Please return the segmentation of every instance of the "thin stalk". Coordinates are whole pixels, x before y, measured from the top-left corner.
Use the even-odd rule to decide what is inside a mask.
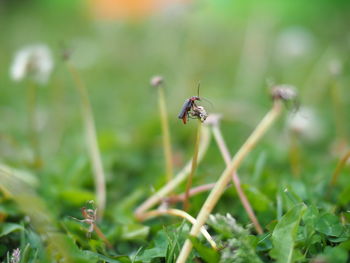
[[[42,164],[40,147],[38,131],[37,122],[36,106],[37,102],[37,87],[35,83],[31,82],[29,82],[27,92],[28,90],[27,97],[28,116],[29,126],[29,135],[31,142],[34,154],[33,165],[36,168],[41,168]]]
[[[156,217],[163,215],[171,215],[180,217],[188,221],[193,225],[196,223],[196,219],[184,211],[183,210],[175,209],[160,209],[158,210],[153,210],[149,211],[144,214],[144,219],[142,220],[147,220],[151,218]],[[200,231],[210,244],[211,245],[213,249],[217,250],[218,249],[217,245],[213,239],[204,227],[202,226],[200,229]]]
[[[257,143],[261,138],[267,131],[275,121],[280,114],[282,110],[282,105],[280,101],[276,100],[273,107],[266,115],[253,132],[247,140],[242,146],[233,158],[230,163],[226,168],[217,182],[214,188],[211,192],[209,196],[203,205],[197,217],[197,222],[193,226],[189,234],[193,236],[197,236],[200,229],[206,221],[225,189],[230,180],[232,175],[238,168],[241,163],[250,151],[254,148]],[[176,263],[185,263],[192,249],[192,243],[188,238],[182,248]]]
[[[101,230],[96,224],[93,225],[94,229],[94,230],[98,237],[105,243],[108,248],[112,249],[113,247],[113,246],[106,237]]]
[[[194,187],[189,190],[189,197],[191,197],[201,193],[204,192],[208,191],[214,188],[215,184],[216,183],[208,183],[210,184],[206,184]],[[166,200],[168,203],[173,204],[179,202],[184,202],[186,194],[187,193],[184,193],[180,194],[168,197]]]
[[[243,206],[247,213],[249,218],[253,224],[258,234],[263,234],[263,230],[253,210],[251,205],[242,188],[238,174],[234,171],[232,174],[232,179],[238,195]],[[227,146],[218,125],[213,125],[212,128],[214,136],[223,157],[227,166],[230,165],[231,157]]]
[[[163,198],[175,189],[179,185],[184,181],[189,174],[191,170],[192,164],[192,159],[186,165],[174,178],[154,194],[150,197],[138,207],[136,209],[134,213],[137,219],[142,220],[144,213],[152,207],[158,203],[163,200]],[[201,128],[201,138],[199,146],[198,157],[198,162],[200,162],[206,152],[209,145],[210,139],[210,130],[206,127]]]
[[[338,163],[332,176],[332,178],[330,182],[330,186],[335,186],[336,183],[340,173],[346,164],[350,157],[350,151],[348,151],[341,159]]]
[[[300,170],[301,159],[300,152],[300,148],[298,140],[298,135],[297,133],[292,131],[290,135],[290,143],[289,156],[292,173],[296,179],[300,177]]]
[[[185,197],[183,205],[185,211],[188,211],[189,209],[190,203],[189,205],[190,190],[192,186],[193,178],[197,167],[198,159],[198,154],[200,139],[202,122],[199,120],[198,119],[198,123],[197,134],[195,144],[194,151],[191,168],[191,172],[190,173],[187,181],[185,193]]]
[[[67,62],[66,64],[69,71],[73,79],[81,101],[82,113],[85,125],[86,136],[89,153],[93,168],[95,185],[96,197],[97,198],[98,218],[101,219],[103,215],[105,209],[106,201],[106,192],[105,177],[99,148],[97,139],[96,130],[92,109],[88,96],[88,93],[86,87],[75,68],[71,64]]]
[[[337,138],[344,139],[342,140],[346,139],[346,129],[345,125],[346,121],[346,117],[344,116],[345,110],[343,99],[339,85],[337,79],[333,79],[332,83],[331,81],[330,92],[331,98],[333,111],[335,122],[335,127]]]
[[[165,155],[166,169],[166,176],[167,182],[171,181],[173,177],[173,157],[170,139],[170,134],[168,122],[168,117],[165,98],[163,85],[159,85],[158,88],[158,92],[159,108],[161,123],[163,138],[162,136],[163,142],[163,150]]]

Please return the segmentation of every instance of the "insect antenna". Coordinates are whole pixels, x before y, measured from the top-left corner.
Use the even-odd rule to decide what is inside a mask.
[[[201,85],[200,80],[197,85],[197,95],[199,98],[200,83]]]

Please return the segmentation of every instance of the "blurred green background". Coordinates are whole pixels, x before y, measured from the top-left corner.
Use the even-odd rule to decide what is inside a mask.
[[[31,152],[27,136],[26,87],[24,83],[15,83],[10,79],[9,70],[16,51],[29,44],[46,43],[51,48],[55,58],[55,68],[48,84],[39,89],[38,113],[40,117],[40,136],[45,165],[40,174],[39,192],[48,202],[54,213],[61,215],[79,215],[77,208],[93,197],[93,185],[89,161],[86,150],[79,104],[72,80],[61,60],[62,45],[72,50],[72,62],[79,71],[88,89],[94,112],[100,146],[107,178],[109,217],[119,220],[113,208],[132,193],[142,191],[136,198],[138,202],[150,194],[152,186],[157,188],[164,183],[164,165],[156,90],[148,84],[153,74],[165,77],[167,104],[177,171],[192,156],[196,122],[191,121],[186,126],[176,117],[185,99],[196,94],[197,82],[201,82],[201,95],[211,101],[212,105],[202,102],[209,112],[223,113],[223,132],[232,154],[236,151],[270,106],[269,83],[287,83],[295,86],[299,92],[301,106],[311,107],[320,123],[321,137],[302,141],[302,180],[306,186],[295,187],[307,200],[307,187],[319,182],[321,190],[341,153],[334,151],[334,144],[341,140],[347,146],[349,126],[347,119],[350,103],[348,94],[350,41],[350,2],[346,0],[292,1],[243,1],[215,0],[166,2],[150,1],[114,1],[2,0],[0,6],[0,161],[27,171]],[[241,173],[243,182],[254,185],[273,201],[280,186],[288,183],[291,170],[288,159],[288,142],[284,119],[244,162]],[[199,169],[195,184],[214,181],[225,167],[214,142]],[[334,105],[331,90],[335,84],[338,90],[337,105],[341,105],[341,113]],[[268,223],[275,216],[262,208],[261,214],[268,213],[262,224]],[[239,221],[248,222],[245,213],[234,212]],[[337,128],[336,118],[340,116],[341,128]],[[238,204],[230,210],[242,211]],[[263,162],[263,173],[258,171]],[[230,203],[230,196],[225,204]]]

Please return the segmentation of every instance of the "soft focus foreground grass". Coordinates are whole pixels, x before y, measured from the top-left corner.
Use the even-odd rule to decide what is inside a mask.
[[[201,95],[211,101],[214,106],[204,104],[209,112],[218,112],[224,114],[223,131],[232,155],[236,151],[270,105],[266,80],[271,79],[276,83],[287,83],[295,85],[299,91],[301,104],[313,108],[320,123],[321,136],[310,141],[302,139],[300,143],[301,161],[301,178],[293,179],[288,157],[288,135],[283,120],[271,131],[246,160],[239,172],[247,193],[264,227],[277,218],[276,197],[282,198],[284,213],[293,205],[282,192],[287,186],[305,202],[332,212],[348,211],[347,201],[339,201],[339,195],[347,186],[346,168],[337,188],[327,197],[327,185],[341,153],[331,150],[337,140],[335,117],[342,113],[334,113],[330,93],[332,83],[337,82],[346,115],[349,110],[349,99],[346,94],[349,83],[348,66],[350,36],[347,30],[349,5],[344,1],[320,1],[316,3],[306,3],[302,1],[268,2],[263,4],[253,0],[244,4],[217,1],[195,2],[188,6],[135,21],[100,21],[92,19],[82,5],[70,6],[37,1],[32,4],[17,2],[0,5],[0,86],[0,119],[0,157],[2,162],[17,168],[32,172],[39,180],[37,187],[39,196],[44,199],[62,228],[77,228],[75,235],[82,239],[77,242],[85,249],[93,247],[75,223],[68,220],[67,215],[80,217],[79,208],[94,197],[91,170],[84,143],[79,107],[72,81],[60,59],[61,42],[73,50],[72,60],[80,71],[90,93],[107,180],[108,197],[106,217],[102,224],[103,229],[115,244],[119,253],[128,253],[147,243],[143,226],[134,222],[132,212],[136,205],[152,193],[152,187],[157,188],[165,182],[165,173],[157,101],[157,91],[149,86],[149,78],[155,74],[161,74],[166,79],[166,93],[173,147],[177,161],[174,168],[178,171],[191,156],[195,137],[195,120],[185,126],[176,118],[184,99],[195,94],[198,81],[202,84]],[[41,142],[44,155],[44,168],[38,173],[27,166],[31,151],[27,136],[25,85],[13,83],[9,78],[9,67],[15,51],[25,45],[38,42],[48,43],[55,54],[55,71],[47,86],[40,89],[39,115],[42,119]],[[194,185],[215,181],[224,168],[224,164],[216,147],[212,146],[198,169]],[[216,211],[224,213],[230,212],[242,226],[249,222],[232,187],[225,194]],[[23,216],[8,199],[0,204],[10,222],[22,222]],[[3,241],[2,252],[20,246],[17,235]],[[299,41],[303,53],[297,57],[288,53],[287,43]],[[330,62],[337,60],[343,67],[342,73],[335,78],[329,71]],[[205,199],[206,194],[193,198],[191,212],[195,215]],[[281,38],[288,33],[295,37],[281,45]],[[166,221],[160,220],[161,224],[151,223],[152,234]],[[344,118],[346,136],[350,127]],[[132,236],[134,227],[141,235]]]

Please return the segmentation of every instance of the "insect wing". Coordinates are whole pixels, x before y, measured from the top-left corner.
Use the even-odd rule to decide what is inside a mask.
[[[182,119],[184,125],[185,124],[187,123],[187,116],[186,113]]]
[[[191,100],[187,99],[184,104],[178,116],[179,119],[184,119],[184,117],[186,117],[188,111],[190,110],[192,102]]]

